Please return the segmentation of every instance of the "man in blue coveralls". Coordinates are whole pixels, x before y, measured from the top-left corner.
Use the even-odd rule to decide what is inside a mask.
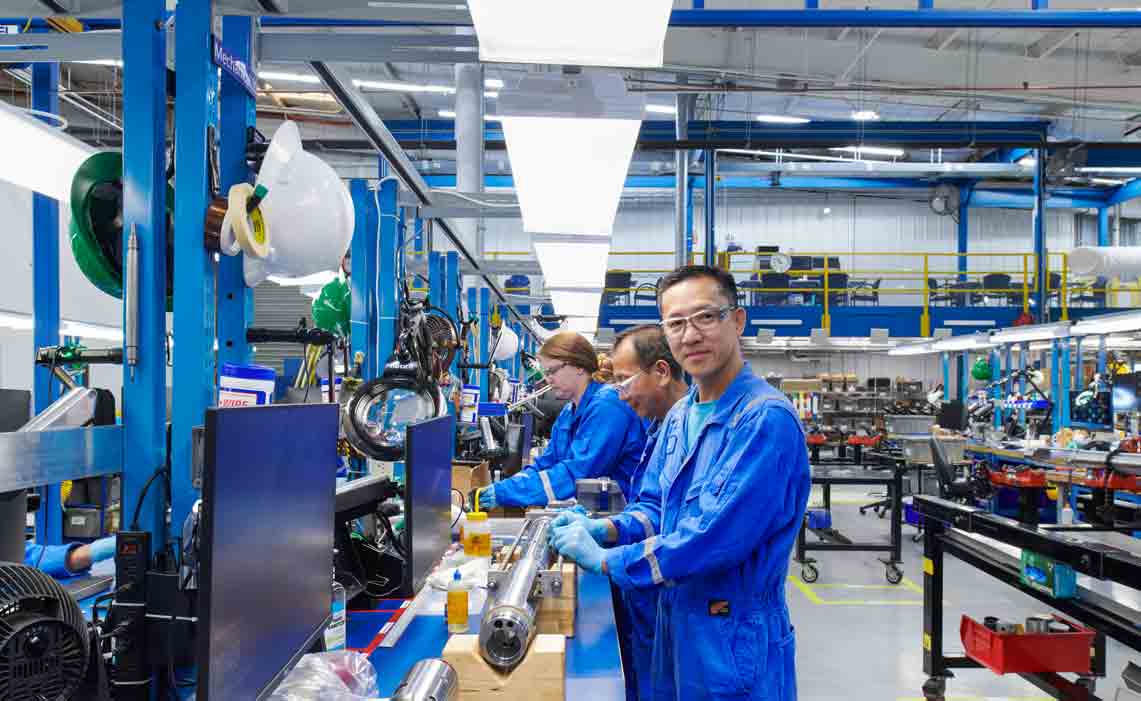
[[[668,414],[647,467],[640,499],[646,506],[653,535],[640,542],[603,550],[590,533],[592,525],[577,519],[552,531],[552,545],[588,570],[605,574],[622,589],[659,588],[659,604],[653,654],[652,696],[659,700],[734,699],[793,701],[796,697],[795,640],[785,600],[785,581],[791,551],[804,515],[811,486],[804,431],[789,400],[753,373],[742,357],[739,340],[746,323],[746,312],[737,306],[736,283],[726,271],[705,266],[683,266],[661,279],[658,291],[662,325],[674,356],[694,379],[695,387]]]
[[[592,537],[605,547],[640,542],[654,534],[651,517],[658,504],[652,503],[646,511],[640,501],[648,463],[654,449],[661,424],[672,407],[686,395],[688,388],[684,381],[682,368],[673,356],[661,327],[655,323],[632,328],[617,335],[611,355],[615,385],[620,396],[647,424],[646,446],[631,481],[634,497],[623,512],[609,518],[592,521],[578,511],[565,511],[556,518],[553,524],[556,529],[576,519],[588,521]],[[619,590],[616,614],[628,699],[642,701],[651,699],[652,646],[655,632],[658,592],[656,588]],[[657,486],[658,474],[648,477],[656,484],[650,492],[655,502],[661,497]]]

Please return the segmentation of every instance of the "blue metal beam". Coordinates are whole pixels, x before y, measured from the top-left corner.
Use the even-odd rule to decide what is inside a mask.
[[[445,275],[444,279],[445,291],[443,302],[445,311],[455,320],[459,321],[460,313],[462,278],[460,274],[458,251],[447,251],[445,258]],[[458,365],[461,356],[458,352],[451,368],[452,377],[460,377]]]
[[[1130,181],[1114,189],[1109,195],[1105,204],[1110,205],[1116,205],[1141,196],[1141,177]]]
[[[222,256],[218,264],[217,277],[217,314],[218,358],[221,363],[247,364],[250,360],[250,349],[246,339],[246,329],[253,318],[253,290],[245,285],[243,273],[243,253],[236,256]],[[253,177],[246,160],[247,130],[255,124],[255,102],[241,84],[227,73],[222,72],[219,94],[220,179],[223,195],[234,185],[252,181]],[[252,18],[243,16],[224,16],[222,20],[222,45],[231,56],[250,65],[252,60]]]
[[[707,150],[704,164],[705,174],[703,186],[704,190],[704,263],[708,266],[716,266],[716,237],[715,233],[716,215],[716,189],[717,185],[716,170],[716,150]]]
[[[60,344],[59,204],[54,198],[37,193],[32,193],[33,256],[33,311],[34,323],[33,340],[36,348]],[[62,543],[62,510],[60,501],[60,487],[58,483],[43,486],[40,490],[41,505],[36,514],[36,537],[39,544],[53,545]],[[57,63],[38,63],[32,65],[32,108],[41,112],[59,114],[59,68]],[[36,365],[34,369],[34,405],[36,415],[48,408],[59,392],[52,392],[54,381],[50,369]]]
[[[1035,205],[1034,193],[1024,190],[996,189],[975,189],[969,203],[971,207],[992,208],[1033,209]],[[1076,209],[1097,208],[1105,205],[1106,201],[1095,191],[1088,191],[1085,195],[1069,195],[1062,193],[1050,193],[1046,203],[1047,209]]]
[[[1033,154],[1033,149],[1027,148],[1003,148],[996,149],[980,160],[983,162],[994,163],[1016,163],[1023,158]]]
[[[377,230],[375,204],[368,182],[363,179],[355,179],[350,182],[350,193],[354,204],[355,224],[351,247],[351,345],[354,356],[361,354],[363,358],[362,375],[367,380],[377,377],[380,365],[386,359],[377,357],[378,311],[376,301]]]
[[[204,248],[201,232],[204,213],[209,204],[207,144],[208,127],[217,113],[217,71],[212,62],[212,14],[210,0],[181,0],[176,11],[175,58],[178,76],[175,104],[175,167],[178,174],[178,195],[175,201],[174,228],[174,277],[179,283],[174,289],[173,335],[178,340],[174,348],[171,458],[172,472],[171,477],[172,523],[181,526],[200,493],[191,484],[191,462],[192,428],[204,424],[206,408],[215,404],[215,273],[211,254]]]
[[[673,10],[669,27],[701,28],[734,27],[764,28],[818,28],[841,27],[864,28],[1000,28],[1026,29],[1141,28],[1141,12],[1109,12],[1102,10],[1074,11],[1000,10],[708,10]]]
[[[381,181],[379,192],[375,194],[379,203],[376,213],[379,223],[379,232],[376,277],[369,282],[377,290],[378,310],[378,343],[377,368],[381,370],[394,349],[396,337],[396,324],[398,313],[398,290],[401,282],[398,278],[397,270],[399,250],[397,229],[399,225],[398,184],[395,179],[388,178]]]
[[[1047,255],[1046,214],[1048,195],[1046,191],[1046,168],[1047,154],[1043,148],[1037,152],[1034,182],[1035,202],[1033,213],[1033,250],[1036,256],[1037,304],[1037,318],[1039,322],[1047,322],[1049,313],[1048,304],[1049,294],[1047,273],[1049,264]]]
[[[960,186],[960,195],[957,228],[957,253],[962,254],[968,253],[969,247],[969,203],[971,195],[971,188],[964,186]],[[958,278],[960,282],[967,280],[966,272],[968,268],[968,258],[964,255],[960,255],[957,260]],[[925,287],[928,282],[924,281]]]
[[[490,321],[491,313],[490,290],[482,286],[479,290],[479,304],[478,308],[479,322],[479,361],[481,365],[487,365],[491,362],[490,349],[490,342],[491,330]],[[485,402],[489,400],[489,370],[482,368],[479,372],[480,401]]]
[[[123,405],[124,445],[122,503],[133,505],[139,500],[145,482],[166,463],[166,338],[165,334],[167,265],[166,198],[166,124],[167,120],[165,2],[161,0],[136,0],[123,6],[123,158],[124,162],[123,189],[124,226],[122,248],[126,252],[132,231],[138,238],[138,287],[134,291],[138,306],[138,358],[136,367],[124,369]],[[123,526],[151,532],[152,555],[166,545],[164,489],[150,489],[139,511],[138,524],[130,523],[125,512]],[[124,288],[129,296],[129,280],[124,279]],[[200,232],[202,210],[197,224]]]
[[[1098,211],[1097,246],[1105,247],[1110,246],[1111,242],[1109,219],[1109,207],[1100,207]]]

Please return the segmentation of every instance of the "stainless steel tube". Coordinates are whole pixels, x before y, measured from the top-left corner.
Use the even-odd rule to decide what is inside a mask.
[[[126,289],[124,294],[125,312],[125,346],[126,364],[130,370],[132,376],[138,361],[138,330],[139,292],[139,242],[135,225],[132,224],[128,239],[128,245],[125,264],[126,268]]]
[[[557,557],[547,542],[552,519],[546,517],[530,520],[521,532],[514,549],[521,551],[519,559],[511,567],[510,575],[490,592],[481,622],[479,642],[481,655],[492,666],[505,670],[513,669],[523,658],[535,633],[535,625],[539,596],[537,588],[539,573],[550,568]]]
[[[459,693],[459,682],[457,673],[451,665],[441,659],[429,658],[417,662],[404,678],[392,696],[391,701],[457,701]]]

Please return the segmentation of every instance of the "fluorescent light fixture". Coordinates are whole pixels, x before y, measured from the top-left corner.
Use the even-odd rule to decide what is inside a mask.
[[[642,121],[644,98],[628,94],[621,74],[591,72],[575,75],[529,74],[520,82],[518,89],[503,93],[498,108],[522,215],[524,231],[531,233],[577,234],[610,234]]]
[[[851,112],[851,118],[856,121],[876,121],[880,119],[880,115],[876,112],[872,110],[859,110]]]
[[[888,351],[888,355],[895,356],[907,356],[931,354],[935,352],[932,342],[921,342],[897,346]]]
[[[853,158],[795,153],[795,152],[729,148],[727,149],[717,149],[718,152],[745,155],[753,155],[764,156],[786,160],[798,160],[852,163],[866,162],[871,163],[885,163],[890,162],[879,159]]]
[[[301,74],[284,72],[266,71],[259,71],[257,75],[259,79],[269,81],[278,81],[295,82],[313,84],[320,84],[321,80],[317,76],[310,74]]]
[[[45,123],[21,109],[0,101],[0,145],[4,154],[0,159],[0,179],[64,202],[68,201],[73,178],[80,165],[96,151],[88,145]]]
[[[1031,325],[997,330],[991,333],[991,340],[997,343],[1022,343],[1036,341],[1043,341],[1069,337],[1071,322],[1059,322],[1061,323]]]
[[[554,64],[635,68],[661,68],[663,61],[664,42],[673,0],[549,0],[543,3],[532,0],[468,0],[468,6],[478,38],[480,61],[487,62]]]
[[[811,120],[807,118],[793,116],[760,114],[755,116],[755,120],[763,123],[782,124],[787,124],[792,125],[809,123]]]
[[[1141,310],[1095,316],[1079,321],[1072,327],[1071,334],[1076,336],[1085,335],[1094,335],[1141,331]]]
[[[360,89],[412,93],[453,94],[457,91],[453,86],[426,84],[421,84],[393,81],[353,80],[354,86]]]
[[[268,276],[268,280],[280,286],[295,286],[302,287],[323,286],[327,284],[338,277],[338,273],[334,271],[324,271],[301,277],[296,277]]]
[[[441,109],[437,113],[439,117],[453,119],[457,116],[455,110]],[[491,115],[485,114],[483,119],[487,122],[496,121],[500,121],[500,117],[497,115]]]
[[[275,91],[271,93],[260,93],[268,96],[288,100],[304,100],[337,103],[337,99],[329,93],[321,92],[299,92]]]
[[[34,329],[34,320],[30,315],[6,312],[0,312],[0,328],[5,328],[18,331],[28,331]]]
[[[76,61],[74,63],[89,65],[95,65],[113,67],[122,68],[123,64],[122,60],[116,59],[96,59],[92,60]]]
[[[581,318],[598,318],[602,292],[598,291],[552,290],[550,294],[556,314],[570,318],[576,317]]]
[[[496,90],[500,90],[504,88],[505,84],[503,80],[493,78],[489,78],[485,79],[484,86],[489,89]]]
[[[1080,167],[1076,168],[1076,172],[1083,173],[1101,173],[1110,174],[1133,175],[1141,175],[1141,167],[1125,167],[1121,166],[1115,167],[1108,167],[1089,166],[1085,167]]]
[[[124,338],[123,330],[118,327],[63,320],[60,325],[60,337],[69,336],[95,340],[102,340],[116,342],[122,342]]]
[[[649,113],[674,115],[678,114],[675,106],[650,104],[649,104],[645,105],[645,111]]]
[[[989,348],[995,345],[988,333],[977,333],[975,334],[963,335],[947,337],[934,342],[931,346],[937,351],[945,351],[950,352]]]
[[[890,157],[900,157],[904,156],[906,152],[902,149],[871,146],[848,146],[844,147],[829,148],[828,151],[853,153],[858,155],[865,154],[878,155]]]
[[[532,242],[547,288],[601,288],[605,277],[611,244],[610,238],[605,236],[559,235],[536,235]]]

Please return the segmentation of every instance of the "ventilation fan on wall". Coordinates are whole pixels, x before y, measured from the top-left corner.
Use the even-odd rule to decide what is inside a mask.
[[[960,204],[960,194],[958,186],[946,183],[943,183],[936,186],[932,193],[929,203],[931,210],[939,216],[947,216],[957,214]]]

